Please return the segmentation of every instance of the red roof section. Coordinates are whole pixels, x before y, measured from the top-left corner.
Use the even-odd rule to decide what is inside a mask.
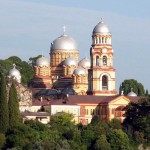
[[[45,100],[41,101],[39,100],[35,100],[32,102],[32,106],[40,106],[57,105],[77,105],[88,104],[95,105],[102,104],[106,104],[113,100],[120,97],[123,97],[119,95],[113,96],[101,96],[85,95],[69,95],[67,99],[66,97],[66,100],[62,99],[54,100],[48,100],[50,101]],[[141,97],[136,96],[138,97],[122,96],[128,99],[132,102],[138,102],[138,101]]]

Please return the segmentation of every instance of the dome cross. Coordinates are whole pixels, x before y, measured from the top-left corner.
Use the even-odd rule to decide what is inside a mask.
[[[63,28],[64,36],[66,32],[66,26],[64,24]]]
[[[103,17],[101,17],[100,20],[100,22],[103,22]]]
[[[16,64],[13,64],[13,68],[16,68]]]

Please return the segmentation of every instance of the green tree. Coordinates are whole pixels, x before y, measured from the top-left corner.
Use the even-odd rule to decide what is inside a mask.
[[[6,141],[6,138],[4,134],[0,133],[0,149],[3,147]]]
[[[133,89],[134,92],[139,96],[145,95],[145,93],[144,86],[140,83],[136,81],[138,80],[130,79],[129,80],[125,80],[121,83],[121,87],[119,89],[119,93],[121,93],[122,88],[124,91],[124,95],[127,95],[130,91],[131,93],[131,89]]]
[[[10,60],[6,59],[7,60],[0,60],[0,72],[4,74],[5,77],[8,73],[8,72],[12,67],[12,62]]]
[[[11,87],[10,86],[9,97],[8,103],[9,113],[9,127],[11,128],[20,122],[21,119],[20,114],[19,107],[19,103],[17,93],[15,86],[15,82],[13,80]]]
[[[58,114],[58,116],[53,116],[55,117],[51,118],[50,124],[52,128],[55,128],[59,130],[60,129],[62,128],[60,127],[69,127],[69,129],[72,125],[73,127],[73,121],[72,123],[73,115],[71,114],[64,113],[62,114]]]
[[[40,137],[38,131],[37,131],[33,129],[28,126],[27,126],[24,124],[20,123],[14,126],[12,127],[14,128],[9,129],[6,134],[6,148],[11,148],[18,147],[23,150],[28,150],[32,149],[34,143],[38,142],[39,140],[40,142]]]
[[[22,61],[19,57],[15,56],[12,56],[7,59],[10,60],[13,64],[20,65]]]
[[[94,144],[95,150],[111,150],[111,146],[110,143],[108,143],[106,136],[107,135],[102,135],[104,134],[100,135],[96,141],[95,146]]]
[[[119,95],[121,95],[122,91],[123,90],[121,84],[119,87]]]
[[[48,129],[47,125],[44,124],[36,120],[27,120],[23,123],[25,124],[33,129],[34,129],[38,131],[44,131],[48,130]]]
[[[138,141],[144,144],[150,144],[150,112],[150,97],[145,97],[147,98],[143,98],[137,103],[130,103],[126,106],[124,110],[125,110],[125,117],[126,117],[123,123],[123,125],[125,129],[126,132],[132,136],[133,136],[135,141]],[[131,130],[132,128],[131,132],[128,132],[129,126]],[[140,141],[136,139],[141,139]]]
[[[16,68],[20,71],[21,75],[21,82],[24,84],[28,84],[31,79],[32,79],[34,74],[33,73],[33,69],[32,65],[25,61],[22,61],[19,57],[15,56],[13,56],[9,57],[10,58],[4,60],[0,60],[0,72],[4,72],[2,73],[6,76],[8,73],[11,68],[12,70],[12,64],[16,64]]]
[[[26,61],[22,61],[20,65],[21,69],[20,70],[22,76],[21,80],[23,84],[28,84],[33,77],[34,73],[33,75],[33,70],[32,66],[27,63]]]
[[[0,131],[1,133],[5,133],[7,131],[9,124],[9,117],[8,110],[7,95],[6,84],[6,80],[3,74],[1,76],[0,92]]]
[[[109,126],[113,129],[122,129],[122,125],[120,121],[117,119],[116,118],[112,119],[109,123]]]
[[[130,145],[129,139],[126,133],[124,132],[120,129],[113,129],[115,130],[110,130],[108,134],[108,141],[111,145],[111,149],[114,150],[130,150],[129,144]]]
[[[37,59],[43,56],[41,55],[39,55],[35,57],[30,57],[29,60],[29,64],[30,64],[34,67]]]
[[[148,90],[146,88],[145,96],[148,96],[149,94]]]
[[[67,140],[60,140],[57,144],[55,149],[58,150],[70,150],[70,146]]]
[[[89,149],[92,145],[93,147],[94,140],[96,139],[95,134],[95,133],[92,129],[86,128],[88,129],[84,129],[81,133],[81,140],[83,144],[84,142],[85,146],[86,144]]]

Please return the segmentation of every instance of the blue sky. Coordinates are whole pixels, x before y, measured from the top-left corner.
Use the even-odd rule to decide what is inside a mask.
[[[0,0],[0,53],[1,51],[0,59],[5,59],[13,55],[17,56],[26,61],[31,57],[33,57],[43,53],[47,57],[49,57],[49,53],[50,43],[64,32],[62,28],[65,24],[67,28],[67,34],[75,39],[78,45],[80,55],[80,59],[86,56],[89,56],[89,52],[91,44],[91,36],[94,26],[99,22],[101,17],[103,17],[104,21],[109,27],[112,33],[112,43],[114,51],[114,65],[116,69],[116,76],[117,90],[120,83],[125,79],[135,79],[142,83],[146,89],[150,90],[150,67],[149,63],[150,47],[150,0],[122,0],[124,1],[116,0],[112,1],[112,0],[74,0],[38,0]]]

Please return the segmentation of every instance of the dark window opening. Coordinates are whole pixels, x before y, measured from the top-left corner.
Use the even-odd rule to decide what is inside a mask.
[[[103,56],[103,65],[106,66],[107,66],[107,57],[105,56]]]
[[[108,79],[106,75],[105,74],[102,78],[102,90],[106,91],[107,89],[108,91]]]

